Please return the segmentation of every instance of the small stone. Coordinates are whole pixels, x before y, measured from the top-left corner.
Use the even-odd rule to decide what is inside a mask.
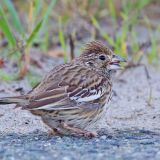
[[[106,140],[108,138],[106,137],[108,136],[104,135],[100,137],[101,139]]]
[[[63,160],[71,160],[71,158],[69,157],[63,157]]]

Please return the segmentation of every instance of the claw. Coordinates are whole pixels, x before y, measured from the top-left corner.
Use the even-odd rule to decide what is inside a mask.
[[[62,135],[60,131],[58,130],[60,129],[53,128],[53,129],[49,131],[48,135],[51,136],[61,136]]]
[[[87,138],[93,138],[97,136],[97,133],[95,132],[90,132],[86,131],[83,136]]]

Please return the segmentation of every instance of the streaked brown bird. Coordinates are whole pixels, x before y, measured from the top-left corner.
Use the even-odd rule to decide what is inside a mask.
[[[56,67],[49,72],[44,78],[39,85],[27,94],[25,95],[14,97],[5,97],[0,99],[0,104],[9,104],[14,103],[20,106],[24,109],[29,110],[32,114],[40,116],[45,124],[47,124],[56,134],[67,135],[79,135],[87,137],[93,137],[97,134],[86,130],[103,116],[106,110],[105,104],[109,101],[111,94],[112,90],[112,86],[111,75],[113,70],[121,69],[120,62],[125,62],[124,59],[114,54],[108,47],[104,46],[101,42],[97,41],[93,41],[88,43],[84,49],[82,54],[77,58],[73,59],[70,63],[63,64]]]

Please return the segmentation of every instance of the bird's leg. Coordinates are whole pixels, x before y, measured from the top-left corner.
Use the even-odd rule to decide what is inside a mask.
[[[55,128],[51,128],[51,130],[49,132],[49,136],[62,136],[63,135],[60,131],[59,129]]]
[[[73,127],[69,125],[64,122],[61,122],[62,127],[67,130],[71,132],[75,135],[77,135],[77,134],[81,136],[83,136],[89,138],[96,137],[97,135],[97,133],[96,132],[92,132],[84,130],[79,128]]]
[[[48,119],[46,119],[42,117],[43,122],[49,127],[49,136],[59,136],[63,135],[60,130],[59,128],[53,127],[54,126],[50,124],[52,123],[49,123]]]

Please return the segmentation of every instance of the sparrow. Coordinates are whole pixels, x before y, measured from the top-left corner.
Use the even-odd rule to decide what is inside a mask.
[[[0,105],[9,104],[17,104],[16,108],[17,107],[21,107],[22,109],[30,111],[33,114],[41,117],[44,123],[49,126],[56,135],[75,135],[87,137],[94,137],[98,134],[96,132],[88,131],[88,128],[92,126],[100,119],[104,116],[106,109],[106,104],[110,99],[112,91],[112,73],[116,70],[121,69],[121,62],[126,62],[126,60],[117,55],[113,53],[113,51],[99,41],[92,41],[87,43],[83,50],[81,55],[68,63],[60,65],[52,69],[43,79],[38,85],[25,95],[18,96],[12,97],[6,97],[0,98]]]

